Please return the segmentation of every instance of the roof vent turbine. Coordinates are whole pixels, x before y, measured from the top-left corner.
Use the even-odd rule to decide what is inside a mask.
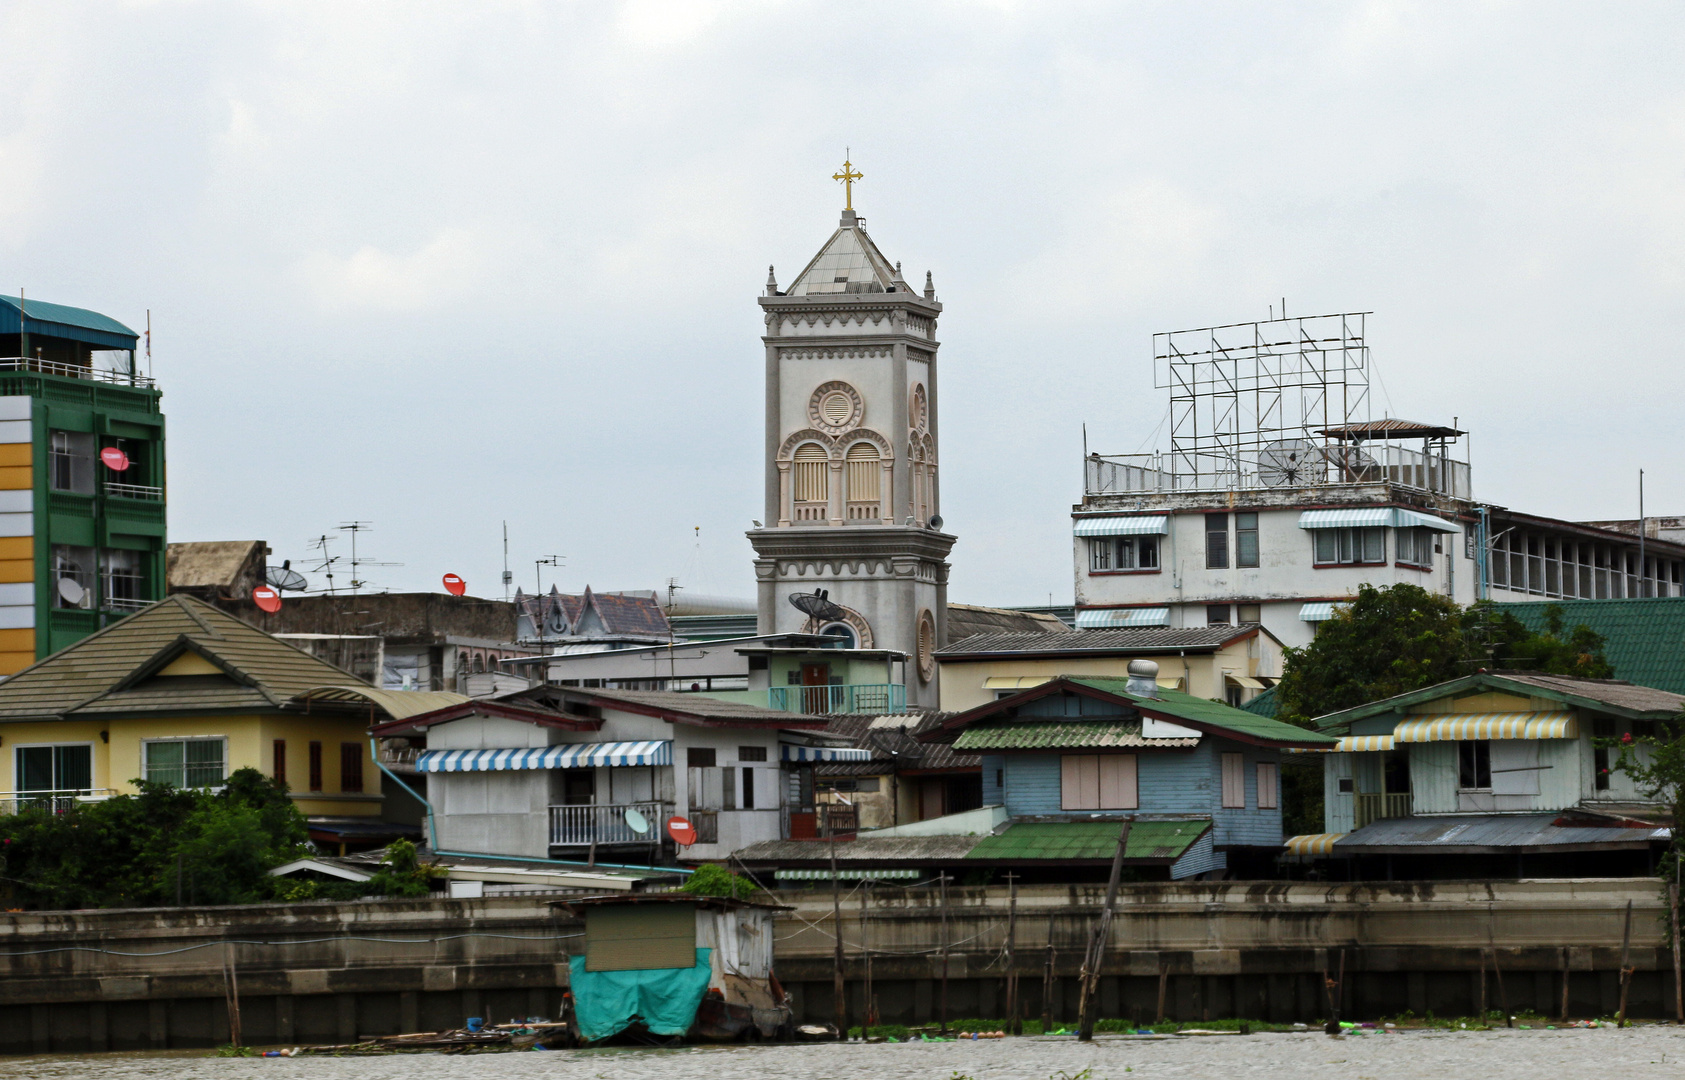
[[[1153,660],[1137,659],[1129,662],[1127,669],[1129,678],[1125,690],[1134,696],[1155,699],[1159,697],[1157,678],[1159,667]]]

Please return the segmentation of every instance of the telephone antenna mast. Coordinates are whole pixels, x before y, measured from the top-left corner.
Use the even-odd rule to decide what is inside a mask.
[[[401,566],[401,563],[385,562],[359,558],[357,551],[357,537],[360,532],[372,530],[373,522],[361,521],[353,521],[340,524],[337,529],[351,533],[351,555],[350,559],[351,575],[350,589],[355,594],[369,583],[360,577],[360,566]]]

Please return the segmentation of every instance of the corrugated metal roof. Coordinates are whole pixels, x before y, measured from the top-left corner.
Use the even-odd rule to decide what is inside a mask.
[[[872,838],[867,832],[854,840],[835,843],[835,855],[839,865],[928,863],[963,859],[980,840],[974,836],[940,836]],[[744,862],[755,863],[829,865],[833,845],[827,841],[807,840],[770,840],[751,844],[735,854]]]
[[[1555,814],[1498,814],[1415,817],[1377,820],[1335,842],[1335,854],[1404,853],[1475,853],[1592,850],[1620,847],[1640,847],[1670,839],[1672,831],[1664,827],[1630,828],[1554,824],[1561,818]]]
[[[291,696],[321,685],[367,686],[362,680],[197,599],[178,593],[79,641],[0,682],[0,720],[49,719],[70,715],[236,708],[280,708]],[[173,652],[178,642],[236,674],[137,678],[142,672]]]
[[[1212,651],[1257,629],[1255,624],[1182,627],[1147,626],[1127,628],[1088,629],[1081,632],[1023,633],[1000,633],[980,634],[954,641],[936,653],[939,658],[951,659],[974,655],[1009,654],[1031,656],[1038,654],[1073,654],[1140,653],[1153,651],[1178,652],[1185,650]]]
[[[619,702],[667,712],[684,713],[708,719],[731,720],[760,723],[782,723],[792,726],[810,727],[825,724],[826,717],[784,711],[711,697],[701,692],[611,690],[565,687],[555,689],[555,693],[562,697],[582,696],[612,702]],[[506,697],[516,697],[526,691],[518,691]]]
[[[922,876],[917,869],[876,869],[852,867],[848,868],[839,867],[835,875],[837,879],[849,881],[872,880],[914,880]],[[833,875],[829,869],[781,869],[776,872],[776,878],[781,881],[789,880],[808,881],[829,881]]]
[[[947,609],[947,635],[952,642],[977,634],[1023,633],[1071,634],[1075,631],[1053,614],[959,604],[948,604]]]
[[[119,321],[94,311],[36,300],[0,295],[0,334],[19,334],[23,320],[27,319],[27,331],[33,335],[64,338],[109,349],[134,349],[138,339],[137,333]]]
[[[303,708],[318,702],[352,703],[361,701],[371,703],[380,708],[396,720],[401,720],[468,702],[470,698],[466,695],[447,691],[415,691],[387,690],[366,686],[325,686],[313,688],[293,697],[291,704]]]
[[[1197,746],[1199,738],[1146,739],[1142,736],[1140,720],[1092,719],[1047,721],[1011,720],[974,724],[963,731],[953,745],[959,750],[978,751],[1010,749],[1019,750],[1065,748],[1096,748],[1149,747],[1182,748]]]
[[[1168,515],[1128,515],[1084,518],[1077,519],[1073,528],[1073,535],[1078,538],[1136,535],[1160,535],[1168,533]]]
[[[1604,638],[1604,656],[1613,667],[1615,677],[1637,685],[1685,695],[1685,601],[1685,597],[1594,600],[1558,600],[1493,604],[1494,610],[1514,616],[1535,633],[1546,630],[1548,609],[1553,606],[1560,607],[1566,633],[1583,624]]]
[[[1266,740],[1332,747],[1336,740],[1331,737],[1180,691],[1161,688],[1157,698],[1149,699],[1127,693],[1127,679],[1077,676],[1070,681],[1131,699],[1140,709],[1169,716],[1196,721]]]
[[[1257,695],[1253,699],[1242,706],[1242,710],[1273,719],[1277,714],[1279,706],[1276,690],[1273,687]]]
[[[966,857],[973,860],[1046,860],[1075,861],[1110,860],[1115,854],[1122,821],[1115,819],[1104,821],[1038,822],[1014,822],[998,835],[982,838]],[[1125,852],[1126,860],[1175,860],[1212,827],[1210,819],[1185,819],[1173,821],[1136,821],[1132,826]]]
[[[1685,707],[1685,695],[1631,684],[1621,680],[1604,680],[1508,671],[1495,671],[1480,673],[1376,701],[1369,704],[1316,718],[1320,729],[1339,729],[1361,719],[1444,698],[1452,698],[1484,689],[1545,698],[1596,711],[1606,711],[1641,718],[1668,719]]]

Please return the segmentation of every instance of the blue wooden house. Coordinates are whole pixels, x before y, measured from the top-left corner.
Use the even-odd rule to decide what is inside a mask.
[[[922,737],[929,741],[951,741],[956,751],[981,755],[984,803],[1003,806],[1008,822],[972,849],[966,858],[1018,869],[1033,877],[1068,879],[1081,868],[1110,864],[1122,817],[1135,819],[1125,859],[1144,876],[1192,877],[1264,872],[1283,846],[1280,763],[1283,750],[1332,750],[1334,738],[1156,684],[1157,664],[1136,660],[1129,667],[1131,678],[1066,676],[958,714]]]

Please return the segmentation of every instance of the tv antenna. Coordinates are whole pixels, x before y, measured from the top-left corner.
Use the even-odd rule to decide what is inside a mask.
[[[565,563],[565,556],[551,555],[535,559],[535,578],[537,582],[537,589],[538,595],[542,596],[542,566],[547,565],[558,568]]]
[[[324,574],[328,583],[323,591],[331,595],[335,594],[336,590],[334,579],[333,567],[340,560],[340,556],[329,554],[329,545],[338,538],[323,534],[316,539],[310,542],[310,547],[319,553],[319,562],[312,568],[312,572]]]
[[[666,606],[668,614],[670,615],[675,605],[676,593],[683,590],[683,586],[678,584],[678,578],[674,577],[667,578],[666,588],[667,596],[667,602]]]
[[[360,559],[357,553],[357,539],[359,532],[372,530],[373,523],[365,521],[354,521],[340,524],[337,529],[351,533],[351,555],[350,559],[351,575],[350,588],[355,595],[361,587],[367,586],[368,582],[359,576],[359,566],[378,566],[387,567],[404,565],[402,563],[377,561],[366,559]]]
[[[503,523],[503,567],[501,580],[504,588],[504,599],[507,603],[511,598],[510,589],[513,583],[513,574],[509,567],[509,547],[507,521]]]

